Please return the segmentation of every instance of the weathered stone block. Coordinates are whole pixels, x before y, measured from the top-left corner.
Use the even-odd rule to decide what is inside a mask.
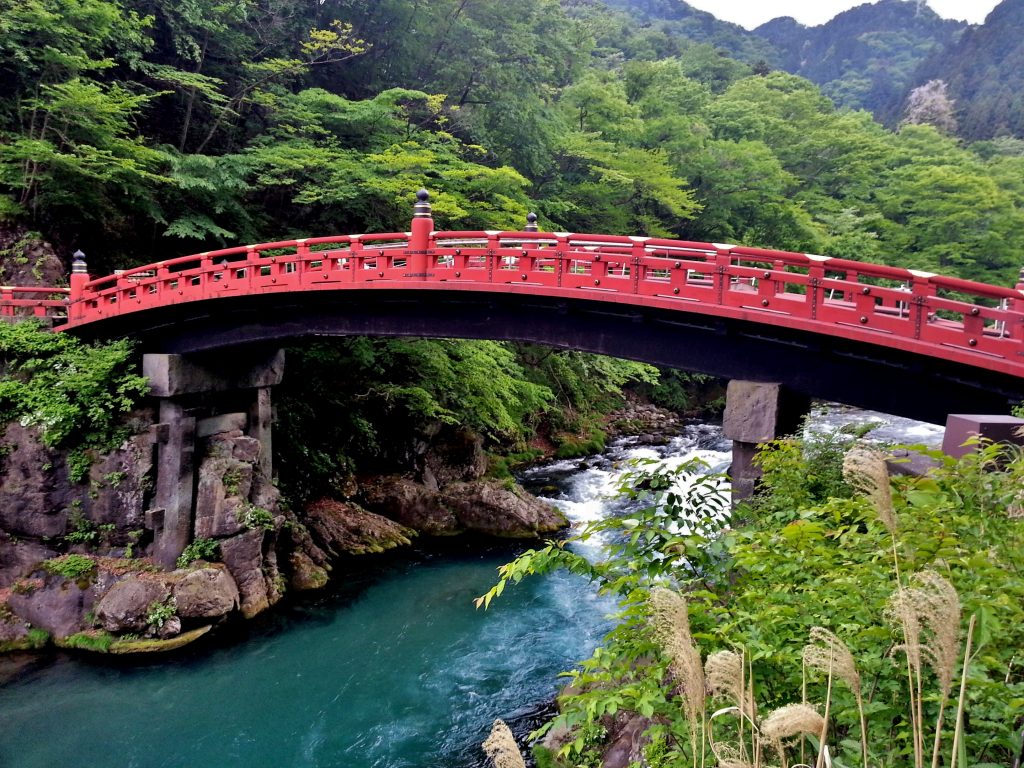
[[[247,423],[247,415],[243,413],[229,413],[198,420],[196,430],[197,438],[204,438],[219,434],[228,433],[235,431],[244,431]]]
[[[268,387],[279,384],[283,377],[285,357],[282,349],[268,355],[242,357],[227,359],[222,355],[212,358],[195,357],[169,354],[144,354],[143,359],[143,373],[149,380],[152,394],[157,397],[174,397],[193,394]]]
[[[225,615],[236,609],[240,600],[239,589],[231,577],[224,569],[211,567],[192,571],[179,581],[173,590],[178,614],[183,617],[196,618],[214,618]]]
[[[129,578],[114,585],[97,603],[95,613],[97,619],[105,630],[112,632],[140,632],[148,627],[147,617],[150,607],[155,603],[164,603],[171,594],[165,585],[157,581]]]
[[[221,556],[237,586],[240,594],[240,610],[246,618],[251,618],[269,607],[268,585],[263,572],[264,559],[263,554],[264,530],[253,530],[221,541]]]
[[[779,384],[733,380],[728,383],[726,406],[723,421],[723,435],[730,439],[750,443],[762,443],[795,431],[804,415],[809,411],[809,399],[785,388]]]
[[[947,418],[942,450],[947,455],[958,458],[976,450],[976,446],[965,446],[964,444],[969,438],[979,437],[996,442],[1024,444],[1024,437],[1016,433],[1024,427],[1024,419],[1005,415],[950,414]]]
[[[262,447],[261,442],[253,437],[236,437],[231,439],[232,451],[232,455],[236,460],[253,464],[257,463],[261,455]]]

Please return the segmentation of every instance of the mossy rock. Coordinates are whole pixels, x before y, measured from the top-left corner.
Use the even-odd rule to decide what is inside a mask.
[[[110,645],[108,652],[112,654],[157,653],[174,650],[189,644],[204,635],[212,629],[212,625],[207,625],[197,629],[166,639],[117,640]]]

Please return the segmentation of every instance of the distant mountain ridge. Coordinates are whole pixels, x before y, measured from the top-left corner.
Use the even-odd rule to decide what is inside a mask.
[[[908,89],[917,82],[916,73],[923,62],[955,42],[967,27],[966,23],[943,19],[926,5],[907,0],[881,0],[877,3],[861,5],[841,13],[823,25],[808,28],[790,18],[775,19],[753,30],[779,50],[780,68],[815,82],[839,106],[868,109],[885,122],[892,123],[897,120]]]
[[[725,50],[736,59],[752,64],[763,61],[773,66],[777,65],[777,53],[771,42],[736,24],[718,19],[712,14],[693,7],[682,0],[602,0],[609,7],[629,13],[631,17],[644,26],[657,26],[663,29],[666,33],[682,37],[696,43],[704,43]]]
[[[1024,0],[1003,0],[986,18],[983,25],[967,29],[954,44],[930,57],[921,67],[916,78],[918,83],[933,79],[945,80],[954,99],[959,127],[958,135],[971,141],[1004,136],[1024,137]]]
[[[954,101],[960,136],[971,141],[1009,135],[1024,139],[1024,0],[1003,0],[978,27],[941,17],[924,2],[913,0],[882,0],[853,7],[821,25],[808,27],[789,17],[778,17],[750,31],[677,0],[603,0],[605,5],[628,14],[641,27],[652,27],[695,43],[707,43],[748,64],[782,69],[815,82],[838,106],[869,110],[886,125],[898,125],[911,90],[932,80],[944,80]]]

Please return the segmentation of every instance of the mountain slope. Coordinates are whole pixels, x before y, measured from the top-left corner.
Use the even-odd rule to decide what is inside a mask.
[[[761,61],[775,63],[777,54],[773,46],[760,37],[736,24],[720,20],[711,14],[697,9],[680,0],[603,0],[607,6],[624,11],[642,25],[657,28],[671,36],[677,36],[696,43],[705,43],[726,51],[734,58],[751,64]]]
[[[1007,135],[1024,138],[1024,0],[1004,0],[989,15],[982,26],[969,28],[955,44],[923,65],[916,79],[919,83],[936,78],[946,81],[951,95],[955,100],[960,136],[975,140]]]
[[[906,0],[882,0],[877,3],[858,6],[840,14],[825,24],[807,28],[791,18],[775,19],[753,30],[779,51],[781,68],[817,83],[839,106],[870,109],[881,120],[892,123],[898,120],[903,98],[911,85],[917,83],[916,73],[922,62],[954,42],[966,27],[966,23],[942,19],[926,5]]]

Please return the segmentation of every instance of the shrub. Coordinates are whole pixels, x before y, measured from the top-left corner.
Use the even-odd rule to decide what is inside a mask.
[[[155,629],[159,629],[163,627],[167,621],[175,615],[176,611],[176,603],[173,597],[164,602],[155,602],[150,605],[148,610],[146,619],[147,625]]]
[[[245,504],[236,511],[236,521],[251,530],[259,529],[268,530],[273,530],[274,526],[274,517],[269,511],[253,504]]]
[[[96,563],[89,557],[77,554],[69,554],[50,559],[44,562],[41,566],[49,573],[61,576],[68,580],[80,580],[92,574],[96,568]]]
[[[755,509],[733,514],[728,525],[708,505],[715,498],[677,489],[665,471],[643,474],[631,481],[630,495],[650,494],[651,507],[593,524],[581,536],[617,530],[606,561],[591,564],[559,542],[526,553],[500,570],[501,581],[478,602],[484,605],[523,576],[563,567],[585,575],[622,600],[619,622],[593,656],[572,673],[571,692],[560,698],[562,713],[552,722],[571,728],[571,738],[559,757],[589,766],[606,744],[592,740],[593,729],[619,711],[634,711],[654,720],[645,764],[659,767],[690,765],[707,748],[732,740],[745,730],[747,765],[781,757],[775,746],[761,756],[759,740],[781,733],[780,741],[799,731],[780,732],[782,719],[795,714],[794,702],[819,702],[830,723],[828,742],[834,766],[933,764],[932,746],[948,765],[958,721],[960,756],[970,755],[974,764],[1011,764],[1020,747],[1019,724],[1024,713],[1024,680],[1015,661],[1024,640],[1024,577],[1016,566],[1024,539],[1024,457],[989,444],[959,461],[933,453],[941,465],[925,478],[887,477],[882,456],[875,455],[880,471],[843,478],[842,450],[814,450],[791,440],[767,448],[768,481]],[[975,648],[966,678],[966,717],[959,721],[956,695],[966,643]],[[705,707],[703,683],[686,685],[703,660],[710,694],[726,702]],[[672,587],[677,594],[676,608],[648,597],[655,585]],[[914,685],[907,687],[906,647],[916,651],[924,661],[913,664]],[[723,675],[730,670],[735,688],[722,687]],[[864,452],[846,468],[865,466]],[[690,691],[700,691],[700,702],[689,701]]]
[[[220,554],[218,542],[210,538],[198,537],[186,547],[176,562],[177,568],[185,568],[197,560],[212,561],[219,559]]]
[[[0,383],[0,420],[17,420],[24,426],[38,426],[42,441],[46,446],[66,446],[75,448],[69,461],[72,480],[82,480],[88,469],[87,448],[109,449],[121,440],[121,420],[148,391],[147,379],[134,373],[133,349],[127,341],[90,345],[69,334],[47,332],[37,322],[0,323],[0,364],[5,374]]]

